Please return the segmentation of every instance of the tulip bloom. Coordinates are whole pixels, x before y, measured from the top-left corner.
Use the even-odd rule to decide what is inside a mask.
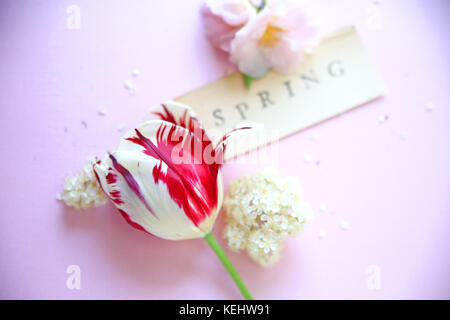
[[[232,276],[245,298],[251,298],[250,294],[237,273],[211,233],[216,217],[222,206],[223,190],[220,169],[228,136],[227,134],[215,148],[188,106],[173,102],[162,104],[162,110],[154,113],[161,119],[147,121],[125,135],[114,153],[110,153],[104,161],[97,161],[92,165],[99,183],[107,197],[113,202],[126,221],[135,228],[164,239],[175,240],[204,238],[216,253]]]

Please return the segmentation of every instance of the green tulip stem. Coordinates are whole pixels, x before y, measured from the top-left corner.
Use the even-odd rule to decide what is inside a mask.
[[[209,232],[204,238],[205,240],[216,254],[236,284],[244,298],[248,300],[253,300],[252,296],[242,280],[238,273],[225,253],[211,232]]]

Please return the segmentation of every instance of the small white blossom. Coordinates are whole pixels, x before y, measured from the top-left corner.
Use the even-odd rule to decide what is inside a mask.
[[[75,175],[65,177],[63,190],[61,194],[57,195],[57,200],[61,200],[68,206],[78,209],[85,209],[93,206],[96,207],[102,205],[106,202],[106,198],[98,183],[93,171],[92,164],[93,159],[90,159],[88,163],[84,167],[81,172]]]
[[[312,218],[312,210],[310,205],[301,199],[301,186],[295,178],[282,178],[276,171],[266,170],[251,177],[244,176],[231,182],[229,192],[225,199],[226,217],[226,223],[223,235],[230,249],[235,251],[244,250],[254,261],[263,266],[268,266],[274,263],[279,259],[281,249],[285,240],[289,236],[295,236],[299,234],[306,222]]]

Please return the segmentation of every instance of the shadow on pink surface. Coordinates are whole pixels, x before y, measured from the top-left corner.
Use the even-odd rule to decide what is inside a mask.
[[[112,204],[108,204],[102,207],[90,209],[84,212],[78,212],[65,206],[61,206],[61,219],[68,237],[75,228],[90,236],[92,252],[104,252],[104,257],[96,257],[100,260],[109,261],[111,268],[130,282],[139,283],[150,291],[155,292],[161,292],[160,298],[165,298],[166,289],[177,293],[177,287],[184,291],[177,294],[177,298],[190,298],[189,286],[184,288],[184,284],[193,283],[197,279],[203,284],[207,283],[211,290],[221,292],[224,299],[241,299],[240,294],[232,280],[215,255],[202,239],[179,241],[164,240],[134,229],[125,222]],[[217,238],[250,289],[260,293],[270,288],[271,282],[281,280],[284,273],[276,271],[277,267],[266,269],[258,266],[245,255],[233,253],[226,249],[218,231],[221,231],[223,223],[220,216],[214,229]],[[207,295],[202,298],[209,299]]]

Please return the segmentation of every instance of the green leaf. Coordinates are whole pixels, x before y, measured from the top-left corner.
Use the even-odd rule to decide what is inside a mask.
[[[256,11],[258,13],[262,11],[266,5],[266,0],[262,0],[260,5],[258,6],[253,3],[252,2],[251,0],[250,3]]]
[[[254,79],[253,77],[252,79],[252,77],[245,74],[242,74],[244,79],[245,84],[247,88],[250,88],[251,84]]]
[[[264,8],[266,5],[266,0],[262,0],[262,2],[259,8],[259,10],[257,10],[257,13],[261,12]]]

